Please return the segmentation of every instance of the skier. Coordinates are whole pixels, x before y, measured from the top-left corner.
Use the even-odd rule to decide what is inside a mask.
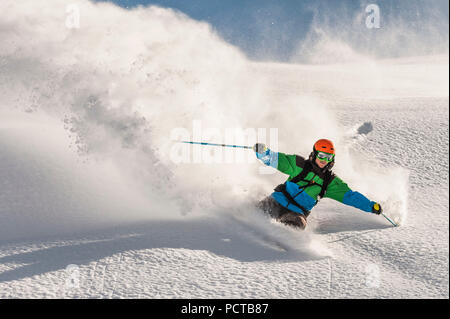
[[[258,203],[258,207],[281,222],[296,227],[303,229],[308,225],[306,220],[311,210],[322,197],[330,198],[365,211],[379,215],[383,212],[380,204],[370,200],[360,193],[352,190],[337,176],[331,172],[335,159],[335,151],[333,143],[326,139],[320,139],[313,145],[313,150],[307,159],[297,155],[289,155],[279,152],[274,152],[261,143],[257,143],[253,147],[257,157],[266,165],[273,167],[289,176],[286,182],[277,186],[272,194]]]

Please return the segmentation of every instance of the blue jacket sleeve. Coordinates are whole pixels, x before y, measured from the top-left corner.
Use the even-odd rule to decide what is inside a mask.
[[[267,149],[265,153],[256,153],[256,157],[262,161],[265,165],[270,166],[276,168],[278,167],[278,152],[274,152],[269,149]]]
[[[347,205],[352,206],[367,212],[372,212],[372,208],[375,203],[376,202],[371,201],[366,197],[360,193],[355,191],[349,190],[344,195],[343,199],[343,203]]]

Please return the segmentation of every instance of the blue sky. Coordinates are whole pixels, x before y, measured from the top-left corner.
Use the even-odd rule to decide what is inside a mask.
[[[448,0],[322,0],[173,0],[102,0],[113,2],[125,8],[129,8],[139,5],[156,5],[176,9],[188,15],[194,19],[208,22],[226,41],[240,48],[251,58],[257,60],[268,60],[287,61],[299,45],[305,38],[314,22],[316,26],[325,23],[332,29],[334,25],[344,26],[347,38],[357,45],[363,46],[370,42],[377,41],[382,43],[384,36],[388,37],[389,23],[397,25],[399,20],[414,32],[422,33],[429,29],[430,24],[434,26],[432,38],[436,37],[436,28],[440,30],[436,42],[442,41],[441,37],[448,38]],[[373,3],[379,5],[382,14],[385,30],[369,36],[366,29],[362,34],[363,26],[351,25],[355,15],[363,11],[367,4]],[[426,46],[435,45],[430,42],[430,36],[424,33],[422,37],[429,40]],[[360,38],[364,33],[364,39]],[[402,40],[407,43],[408,39]]]

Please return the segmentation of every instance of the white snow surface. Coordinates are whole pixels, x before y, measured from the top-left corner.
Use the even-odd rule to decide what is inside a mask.
[[[449,170],[448,55],[385,60],[366,59],[352,63],[304,65],[249,62],[241,52],[220,39],[208,25],[171,10],[153,7],[125,10],[110,4],[77,0],[81,15],[80,28],[66,28],[68,0],[1,1],[0,27],[0,241],[0,298],[449,298]],[[384,217],[369,214],[326,198],[312,210],[307,230],[301,232],[269,219],[253,206],[287,177],[281,173],[261,174],[261,165],[250,151],[233,149],[231,153],[222,153],[222,149],[177,144],[174,140],[194,137],[193,123],[201,123],[203,141],[223,143],[226,129],[278,128],[277,144],[268,139],[261,141],[282,152],[307,156],[317,138],[332,138],[337,148],[335,171],[350,187],[381,203],[387,215],[401,221],[401,227],[393,227]],[[175,155],[187,150],[204,156],[201,163],[178,163]],[[241,154],[245,160],[225,162],[224,154]],[[231,143],[252,145],[258,138],[253,136]]]

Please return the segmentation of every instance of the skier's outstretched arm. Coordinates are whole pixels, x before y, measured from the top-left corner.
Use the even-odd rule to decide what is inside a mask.
[[[296,164],[296,155],[287,155],[283,153],[279,152],[275,152],[269,149],[263,144],[258,143],[252,148],[256,153],[256,157],[262,161],[265,165],[270,166],[275,168],[281,172],[290,175],[292,175],[297,167]]]
[[[368,212],[378,214],[382,212],[381,206],[377,203],[368,199],[367,197],[360,193],[356,191],[351,190],[346,183],[336,176],[330,184],[324,197],[331,198],[342,203],[359,209]]]

